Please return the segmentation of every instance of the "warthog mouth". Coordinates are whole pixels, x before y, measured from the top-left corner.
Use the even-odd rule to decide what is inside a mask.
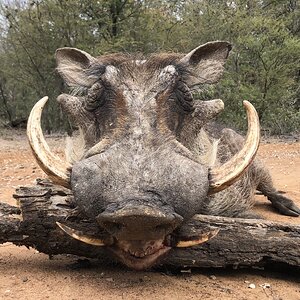
[[[172,249],[172,247],[165,245],[164,240],[154,240],[150,241],[117,241],[115,245],[108,247],[117,257],[120,261],[128,267],[137,270],[142,270],[147,269],[158,263],[162,257]]]
[[[118,260],[130,268],[137,270],[142,270],[147,269],[155,265],[173,248],[185,248],[199,245],[209,240],[217,235],[220,229],[211,229],[200,232],[195,235],[186,237],[178,236],[173,232],[162,239],[152,240],[119,240],[113,237],[109,237],[104,239],[100,239],[83,234],[82,232],[71,228],[63,224],[56,222],[59,227],[68,235],[75,239],[88,244],[96,246],[106,246],[110,251],[114,253]]]

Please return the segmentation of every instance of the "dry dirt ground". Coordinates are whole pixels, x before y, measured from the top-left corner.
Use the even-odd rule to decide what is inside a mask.
[[[194,270],[180,270],[175,273],[167,269],[145,272],[135,272],[120,266],[101,265],[96,261],[80,262],[75,256],[57,256],[50,260],[47,256],[32,249],[28,250],[24,247],[17,247],[8,243],[0,246],[0,299],[58,299],[62,300],[97,299],[239,299],[271,299],[275,300],[284,299],[300,299],[300,274],[289,271],[273,272],[261,270],[218,270],[214,269]],[[34,182],[35,178],[44,176],[36,164],[30,152],[24,133],[6,132],[0,139],[0,200],[11,204],[15,203],[12,197],[15,188],[21,185],[29,185]],[[293,141],[282,141],[275,140],[263,143],[260,149],[260,154],[272,173],[276,186],[281,190],[286,191],[288,196],[300,205],[300,143]],[[269,203],[261,196],[257,196],[257,208],[265,217],[269,219],[300,224],[300,218],[280,216],[271,208]],[[62,146],[61,138],[52,137],[49,141],[51,146],[57,149]],[[256,284],[254,289],[249,288],[249,284]],[[268,288],[263,288],[263,284],[269,284]]]

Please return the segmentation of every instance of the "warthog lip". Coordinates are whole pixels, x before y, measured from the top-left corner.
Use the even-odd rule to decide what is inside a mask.
[[[108,247],[117,257],[121,262],[130,268],[137,270],[143,270],[151,267],[158,262],[158,260],[172,248],[172,247],[164,245],[162,241],[153,241],[154,245],[153,247],[149,247],[143,248],[142,246],[139,249],[130,246],[130,241],[128,241],[126,246],[122,246],[122,241],[117,243],[113,246]],[[143,242],[141,240],[141,246]]]

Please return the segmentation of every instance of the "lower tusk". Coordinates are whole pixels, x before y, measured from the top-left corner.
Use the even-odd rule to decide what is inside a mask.
[[[67,234],[73,238],[87,244],[98,246],[105,246],[105,244],[103,240],[87,236],[82,234],[82,232],[80,231],[75,230],[65,225],[58,222],[55,223],[60,227],[61,231],[62,230]]]
[[[219,229],[218,229],[211,231],[207,233],[202,234],[194,239],[190,240],[179,241],[176,246],[178,248],[185,248],[194,246],[199,245],[209,240],[217,235],[219,231]]]

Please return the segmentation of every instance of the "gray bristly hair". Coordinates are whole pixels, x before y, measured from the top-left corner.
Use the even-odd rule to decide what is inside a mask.
[[[77,132],[74,132],[72,137],[70,136],[67,137],[66,140],[65,156],[67,161],[72,164],[75,162],[80,160],[83,156],[86,150],[85,142],[84,137],[82,130],[78,130]]]
[[[196,154],[197,156],[198,161],[202,164],[206,165],[209,167],[211,167],[219,163],[218,162],[217,156],[218,152],[219,140],[217,139],[210,140],[207,134],[204,129],[201,129],[198,135],[197,140],[193,147],[192,152]]]

